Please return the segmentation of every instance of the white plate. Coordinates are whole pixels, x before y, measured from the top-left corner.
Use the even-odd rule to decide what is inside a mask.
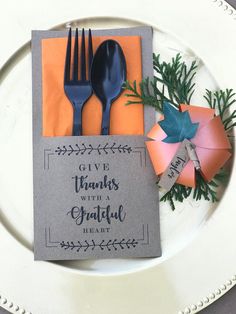
[[[233,190],[234,175],[217,209],[205,202],[198,203],[188,200],[173,213],[168,206],[161,206],[161,228],[163,256],[157,259],[110,260],[50,263],[33,261],[32,197],[31,96],[31,58],[28,45],[16,53],[2,69],[0,73],[1,86],[0,93],[0,145],[1,149],[0,162],[0,247],[1,251],[0,270],[0,294],[3,305],[14,313],[20,312],[14,307],[24,308],[33,313],[70,313],[153,313],[170,314],[185,309],[186,313],[194,313],[214,300],[232,286],[236,278],[229,281],[227,286],[222,286],[234,273],[236,254],[229,244],[235,236],[234,223],[234,209],[230,201],[234,199]],[[120,1],[111,9],[106,7],[104,1],[103,11],[119,17],[105,18],[100,16],[103,12],[95,3],[93,7],[83,9],[83,16],[99,16],[95,18],[77,20],[72,26],[99,28],[129,27],[147,23],[154,27],[154,50],[160,53],[163,59],[168,60],[178,52],[182,53],[187,63],[196,58],[201,59],[197,79],[197,93],[192,102],[198,104],[203,101],[202,95],[205,88],[213,89],[219,86],[232,86],[234,74],[233,54],[231,50],[236,46],[236,41],[231,40],[229,25],[235,29],[235,25],[225,13],[212,4],[201,1],[194,7],[195,2],[179,1],[179,7],[170,1],[147,2],[144,7],[137,2],[134,8],[121,13],[120,7],[125,1]],[[10,27],[6,42],[8,42],[12,31],[16,37],[14,25],[23,25],[22,29],[18,29],[17,43],[12,43],[3,50],[2,64],[26,39],[26,29],[49,27],[70,20],[74,17],[74,12],[59,1],[60,12],[57,17],[53,11],[47,20],[36,11],[27,16],[25,7]],[[232,47],[228,49],[223,48],[230,38]],[[210,19],[214,21],[206,29],[204,24]],[[47,10],[52,9],[52,5],[47,3]],[[14,12],[9,10],[9,14],[14,17]],[[156,9],[146,8],[149,4]],[[219,28],[219,22],[225,27]],[[220,68],[224,60],[224,69]],[[172,6],[167,12],[168,4]],[[125,6],[132,6],[129,2]]]

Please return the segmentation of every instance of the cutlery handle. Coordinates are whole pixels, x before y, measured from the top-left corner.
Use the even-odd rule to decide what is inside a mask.
[[[110,102],[107,102],[105,106],[102,107],[106,109],[104,111],[103,109],[102,124],[102,135],[109,135],[110,121]]]
[[[109,135],[109,127],[103,127],[102,130],[102,135]]]
[[[82,105],[80,104],[74,104],[73,109],[74,107],[73,116],[73,128],[72,135],[75,136],[81,136],[82,134],[82,109],[81,111]]]

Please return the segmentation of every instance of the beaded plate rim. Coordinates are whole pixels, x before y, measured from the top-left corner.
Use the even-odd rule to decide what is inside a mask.
[[[213,0],[211,1],[219,7],[219,8],[224,10],[226,14],[227,14],[233,18],[235,21],[236,19],[236,9],[235,9],[228,3],[224,0]]]
[[[236,275],[234,275],[224,283],[218,288],[214,291],[209,293],[209,295],[204,297],[197,302],[189,305],[184,308],[184,309],[179,311],[178,314],[193,314],[197,313],[201,310],[205,308],[216,301],[218,299],[225,294],[232,288],[236,285]]]
[[[202,299],[195,303],[185,307],[183,310],[178,311],[178,314],[194,314],[198,312],[203,309],[203,308],[208,306],[218,299],[231,289],[236,283],[236,275],[233,275],[231,278],[224,283],[217,289],[209,294],[209,295],[202,298]],[[4,295],[0,293],[0,303],[2,308],[6,310],[11,312],[13,314],[32,314],[31,312],[19,306],[10,300],[7,299]]]

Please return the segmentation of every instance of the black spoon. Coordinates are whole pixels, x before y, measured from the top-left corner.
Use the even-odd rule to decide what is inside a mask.
[[[99,46],[94,56],[92,65],[91,70],[91,84],[94,92],[101,102],[103,107],[102,128],[102,135],[109,135],[110,117],[110,112],[111,104],[118,98],[122,91],[122,87],[126,79],[126,63],[124,55],[121,47],[116,41],[112,40],[106,40]]]

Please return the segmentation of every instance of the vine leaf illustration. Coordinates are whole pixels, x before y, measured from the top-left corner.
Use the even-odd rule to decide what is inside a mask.
[[[122,240],[113,239],[107,240],[109,241],[102,240],[98,243],[97,243],[93,240],[90,242],[86,240],[83,242],[77,241],[77,243],[74,243],[74,241],[62,241],[59,246],[65,250],[75,250],[79,253],[81,249],[83,252],[87,252],[89,249],[94,250],[96,247],[102,251],[104,250],[108,250],[108,251],[121,249],[122,250],[126,248],[127,249],[135,248],[138,244],[138,240],[134,239],[127,239],[127,240],[123,238]]]
[[[171,143],[181,142],[185,139],[190,139],[194,137],[198,128],[199,124],[200,123],[192,123],[190,117],[189,113],[188,111],[182,112],[180,112],[170,104],[168,102],[164,102],[163,106],[164,120],[160,121],[159,120],[159,124],[164,131],[167,135],[167,137],[162,142]]]
[[[98,153],[96,154],[100,155],[103,153],[107,155],[107,154],[111,153],[113,154],[117,153],[121,153],[125,154],[126,153],[130,154],[132,152],[132,148],[126,144],[124,145],[120,144],[116,144],[115,142],[111,144],[107,143],[103,145],[99,144],[95,147],[90,144],[87,144],[83,143],[79,146],[78,144],[75,144],[75,146],[70,145],[66,146],[65,145],[61,146],[58,146],[55,152],[59,156],[63,156],[65,155],[70,156],[73,154],[77,156],[78,155],[82,155],[86,154],[90,155],[92,153]]]

